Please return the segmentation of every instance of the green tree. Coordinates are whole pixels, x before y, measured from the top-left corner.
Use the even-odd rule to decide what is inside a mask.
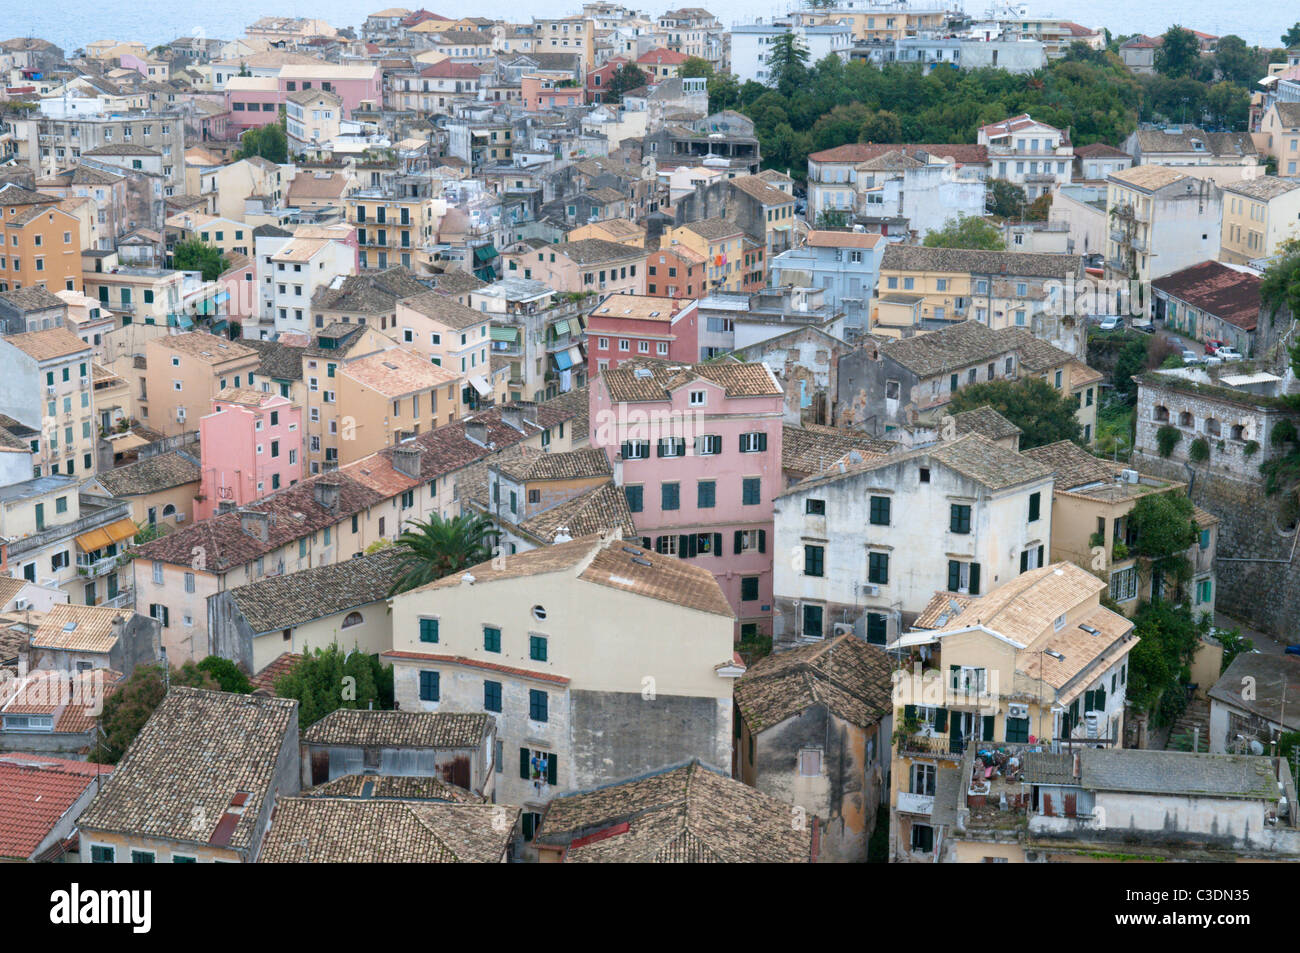
[[[288,162],[288,149],[285,123],[283,115],[280,120],[260,127],[247,130],[240,138],[241,147],[232,157],[238,160],[259,156],[272,162],[282,164]]]
[[[1208,632],[1209,620],[1195,620],[1188,606],[1178,606],[1164,599],[1140,605],[1133,617],[1138,644],[1130,654],[1126,692],[1128,703],[1138,710],[1158,711],[1157,723],[1170,724],[1185,705],[1187,673],[1202,636]]]
[[[87,757],[90,762],[116,765],[167,694],[167,685],[162,664],[139,665],[119,688],[104,700],[101,718],[101,738]],[[217,682],[191,662],[187,662],[179,669],[172,668],[169,674],[170,684],[212,690],[220,690]]]
[[[846,210],[836,209],[824,209],[818,213],[815,225],[816,229],[833,229],[844,228],[847,224],[848,216]]]
[[[1300,21],[1290,27],[1287,31],[1280,39],[1284,48],[1288,49],[1300,47]]]
[[[196,239],[192,239],[176,243],[172,255],[174,268],[178,270],[201,272],[204,281],[214,281],[226,268],[226,260],[219,249]]]
[[[859,130],[858,137],[858,142],[879,143],[898,143],[902,138],[902,127],[899,117],[895,112],[888,110],[878,110],[865,119]]]
[[[702,78],[711,79],[715,74],[713,66],[707,61],[700,57],[690,56],[679,66],[678,75],[683,78]]]
[[[1024,189],[1007,180],[994,178],[988,182],[989,211],[993,215],[1007,219],[1018,219],[1023,218],[1029,203]]]
[[[446,520],[435,513],[428,521],[412,520],[397,539],[397,547],[405,551],[395,573],[395,579],[389,595],[410,590],[485,561],[493,555],[487,541],[493,530],[493,521],[480,515],[462,515]]]
[[[1207,88],[1204,104],[1205,111],[1215,124],[1231,128],[1236,127],[1244,127],[1249,115],[1250,101],[1250,94],[1246,88],[1224,80]]]
[[[1221,38],[1216,45],[1214,57],[1214,65],[1222,79],[1243,88],[1253,85],[1267,70],[1267,53],[1256,47],[1249,47],[1241,37],[1234,35],[1228,35]]]
[[[1220,674],[1225,671],[1237,656],[1255,651],[1252,640],[1244,636],[1238,628],[1233,629],[1217,631],[1214,636],[1223,647],[1222,661]]]
[[[1199,531],[1194,520],[1194,508],[1189,498],[1180,491],[1144,495],[1139,498],[1128,514],[1129,526],[1136,538],[1131,551],[1165,579],[1178,586],[1190,576],[1190,565],[1186,556],[1186,550],[1197,541]]]
[[[199,662],[196,667],[217,682],[222,691],[233,693],[248,694],[252,692],[252,686],[245,671],[234,662],[228,659],[214,655],[210,655]]]
[[[393,666],[382,664],[378,657],[357,651],[345,652],[335,644],[304,657],[294,668],[276,680],[275,689],[277,696],[299,700],[299,727],[305,728],[336,709],[375,709],[389,710],[393,708]]]
[[[1112,376],[1112,382],[1118,395],[1131,404],[1136,400],[1137,383],[1132,376],[1142,373],[1146,368],[1148,353],[1147,335],[1135,334],[1122,346]]]
[[[971,216],[967,216],[947,220],[941,229],[928,231],[923,242],[924,246],[951,248],[995,250],[1005,250],[1005,244],[997,228],[982,218]]]
[[[1026,377],[1015,381],[997,380],[973,384],[960,388],[947,406],[946,413],[956,414],[988,405],[1023,430],[1020,443],[1022,450],[1066,440],[1082,443],[1082,429],[1077,419],[1075,401],[1059,392],[1047,382],[1037,377]]]
[[[1200,62],[1200,50],[1199,41],[1193,32],[1175,24],[1163,34],[1162,43],[1156,52],[1154,65],[1157,72],[1168,77],[1194,77],[1199,70]]]
[[[771,45],[767,60],[769,76],[769,85],[774,86],[781,95],[788,97],[793,95],[794,91],[807,83],[809,78],[807,64],[809,57],[808,49],[801,39],[793,32],[787,31],[776,38]]]
[[[603,102],[615,104],[621,103],[624,93],[645,86],[648,81],[646,74],[632,63],[624,63],[613,72],[603,94]]]

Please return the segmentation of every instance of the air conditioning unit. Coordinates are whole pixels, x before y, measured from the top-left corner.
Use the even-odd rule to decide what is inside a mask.
[[[175,516],[175,522],[179,524],[179,523],[183,523],[186,519],[186,514],[182,513],[177,513]]]
[[[880,594],[880,586],[875,584],[863,584],[863,590],[864,594],[873,597],[878,597]]]
[[[1132,484],[1137,484],[1140,478],[1138,471],[1131,469],[1122,469],[1121,474],[1123,481]]]
[[[833,635],[837,637],[843,635],[853,634],[854,630],[854,626],[849,623],[833,623]]]
[[[177,411],[177,422],[184,422],[186,419],[186,412],[184,408],[179,408]]]
[[[30,600],[23,598],[19,598],[15,600],[15,609],[20,611],[28,609],[30,606]]]
[[[1028,704],[1008,704],[1007,717],[1014,718],[1028,718]]]

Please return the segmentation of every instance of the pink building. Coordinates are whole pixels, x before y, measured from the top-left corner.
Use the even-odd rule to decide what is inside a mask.
[[[569,79],[558,74],[532,74],[521,77],[521,96],[525,111],[538,111],[586,105],[587,93],[585,87],[574,85],[561,86],[559,84]]]
[[[284,397],[246,388],[225,388],[212,401],[213,411],[199,420],[201,467],[200,493],[195,502],[195,518],[201,520],[214,515],[222,503],[241,505],[255,501],[279,489],[296,484],[302,477],[301,449],[302,443],[301,410]]]
[[[217,280],[220,291],[217,297],[218,312],[232,321],[242,322],[257,314],[259,302],[254,260],[247,255],[232,253],[227,256],[227,270],[220,274]]]
[[[277,81],[274,77],[232,76],[227,81],[225,95],[226,106],[230,111],[229,129],[238,136],[248,129],[262,126],[278,121],[279,107],[283,100]]]
[[[289,93],[310,89],[318,89],[330,92],[342,99],[342,118],[352,118],[355,110],[374,110],[382,106],[382,71],[378,65],[347,65],[323,62],[310,64],[287,64],[280,69],[277,81],[282,102]]]
[[[588,357],[588,378],[593,380],[598,373],[618,366],[628,360],[647,357],[679,363],[691,363],[698,359],[698,302],[664,297],[613,293],[605,296],[589,313],[587,327]]]
[[[590,386],[591,444],[608,454],[618,484],[623,487],[642,545],[666,556],[688,559],[710,569],[726,594],[738,619],[737,637],[771,633],[773,545],[773,497],[782,490],[782,389],[770,370],[762,363],[676,364],[632,361],[601,373]]]

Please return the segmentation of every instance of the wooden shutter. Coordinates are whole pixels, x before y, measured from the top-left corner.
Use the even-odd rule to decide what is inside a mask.
[[[1022,552],[1020,558],[1020,572],[1023,573],[1028,571],[1028,550]]]
[[[946,732],[948,728],[948,709],[940,707],[935,710],[934,730],[938,733]],[[956,723],[954,720],[954,728]]]
[[[1096,707],[1096,710],[1104,710],[1106,702],[1106,689],[1104,683],[1096,690],[1094,699]]]
[[[677,446],[677,456],[685,456],[685,448],[686,442],[684,437],[679,438],[674,438]]]
[[[995,720],[995,716],[990,715],[982,716],[982,734],[981,736],[983,741],[994,741]]]
[[[951,559],[948,563],[948,590],[954,592],[960,588],[960,562]]]
[[[554,753],[547,754],[547,783],[553,785],[557,785],[558,769],[558,756]]]
[[[721,533],[713,533],[713,549],[714,555],[720,557],[723,555],[722,540],[723,538]]]
[[[685,535],[679,535],[678,540],[678,554],[679,558],[689,558],[690,544],[692,537]]]
[[[739,435],[739,440],[738,447],[741,452],[745,452],[746,434],[743,433]]]
[[[766,432],[760,432],[758,435],[758,446],[760,451],[767,451],[767,436]]]
[[[904,705],[904,720],[910,720],[916,717],[916,705]]]
[[[980,565],[977,563],[971,563],[969,567],[969,593],[977,596],[980,592]]]
[[[661,437],[657,442],[656,452],[657,456],[661,458],[665,456],[665,440]]]
[[[1041,544],[1037,549],[1037,563],[1040,568],[1044,565],[1044,548]]]
[[[621,455],[624,460],[630,459],[631,455],[631,441],[624,441],[621,445]]]
[[[530,780],[530,750],[525,747],[520,747],[520,778],[526,780]]]
[[[765,530],[761,529],[758,532],[758,553],[765,553],[766,534]]]
[[[743,531],[735,531],[734,536],[734,554],[741,554],[743,551],[743,538],[744,534]]]

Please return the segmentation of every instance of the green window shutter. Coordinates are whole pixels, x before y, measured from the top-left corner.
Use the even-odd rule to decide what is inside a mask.
[[[982,716],[982,733],[981,737],[983,741],[994,741],[995,720],[995,716],[990,715]]]
[[[758,550],[760,554],[765,552],[766,532],[762,528],[758,532],[758,537],[759,543]]]
[[[530,752],[528,748],[522,747],[519,749],[520,763],[520,778],[526,780],[530,780]]]
[[[904,705],[904,720],[911,720],[916,718],[916,705]]]
[[[1020,561],[1020,572],[1024,573],[1028,571],[1028,551],[1021,552]]]
[[[978,595],[980,592],[980,565],[977,563],[971,563],[969,569],[969,591],[971,595]]]
[[[721,533],[715,533],[713,536],[713,551],[716,556],[721,557],[723,554],[723,550],[722,543],[723,537]]]
[[[948,731],[948,709],[940,707],[936,709],[935,714],[934,730],[938,733],[942,733]]]
[[[553,753],[547,754],[547,783],[550,785],[556,785],[558,776],[558,756]]]
[[[1029,502],[1029,522],[1037,521],[1040,517],[1041,494],[1036,492],[1031,494]]]
[[[950,665],[950,687],[954,690],[959,690],[960,686],[960,666]]]
[[[1104,710],[1106,701],[1106,690],[1104,683],[1096,690],[1094,699],[1097,710]]]
[[[734,532],[734,554],[740,554],[743,552],[743,540],[744,532],[739,530]]]
[[[960,586],[960,562],[951,559],[948,563],[948,589],[951,593],[957,591]]]

